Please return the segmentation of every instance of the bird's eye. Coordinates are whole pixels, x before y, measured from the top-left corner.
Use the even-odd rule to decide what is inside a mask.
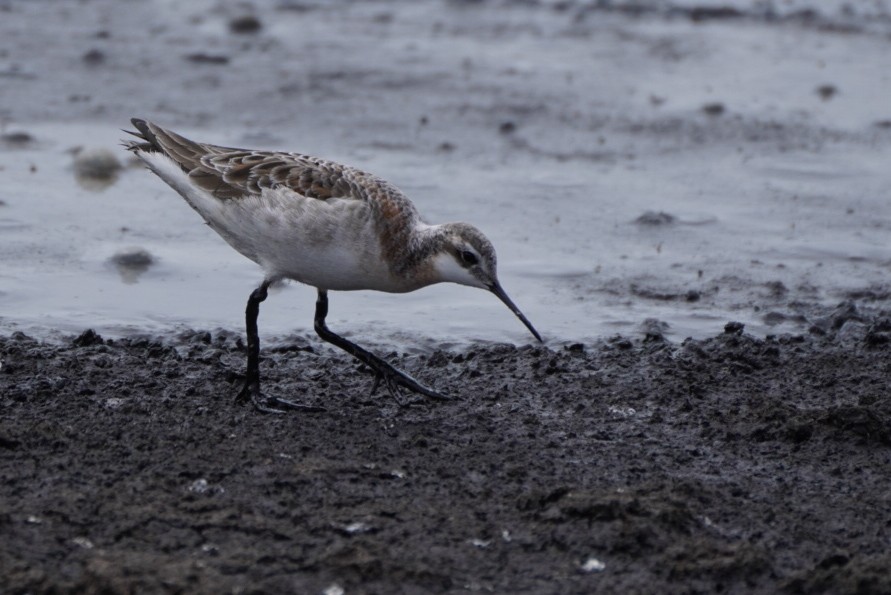
[[[467,266],[473,266],[478,264],[479,260],[477,256],[473,252],[466,250],[460,251],[460,256],[463,264]]]

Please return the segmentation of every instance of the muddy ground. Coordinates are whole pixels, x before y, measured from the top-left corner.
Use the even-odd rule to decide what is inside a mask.
[[[891,368],[891,318],[850,302],[817,319],[808,333],[755,339],[733,324],[711,339],[671,343],[655,332],[644,338],[621,337],[557,350],[501,345],[413,356],[389,354],[391,360],[457,398],[450,403],[398,403],[387,395],[368,396],[371,379],[358,365],[312,338],[295,337],[263,355],[264,383],[270,393],[328,407],[324,413],[268,415],[232,403],[245,353],[238,334],[194,331],[163,340],[140,337],[107,341],[88,331],[64,345],[44,344],[17,333],[0,339],[0,566],[5,592],[374,593],[454,592],[601,593],[891,593],[891,402],[887,397]]]

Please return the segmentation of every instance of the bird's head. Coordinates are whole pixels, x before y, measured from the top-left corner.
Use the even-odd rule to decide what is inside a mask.
[[[433,258],[433,264],[438,280],[452,282],[488,290],[495,294],[526,326],[538,341],[542,341],[541,336],[508,296],[499,283],[497,275],[497,259],[493,245],[477,228],[465,223],[450,223],[439,226],[439,233],[442,240]]]

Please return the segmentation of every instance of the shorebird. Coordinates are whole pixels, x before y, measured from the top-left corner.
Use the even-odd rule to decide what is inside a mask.
[[[539,342],[543,339],[498,282],[494,245],[476,228],[467,223],[425,224],[409,198],[393,185],[367,172],[311,156],[288,152],[248,150],[195,142],[143,119],[130,120],[138,132],[126,131],[138,138],[124,143],[147,167],[180,194],[205,222],[236,250],[262,267],[266,277],[250,295],[246,307],[247,363],[244,385],[235,399],[242,404],[250,400],[259,411],[281,412],[286,409],[313,410],[320,409],[263,394],[260,388],[258,314],[271,284],[288,278],[317,288],[314,328],[319,336],[360,360],[374,372],[373,394],[382,380],[394,398],[404,388],[433,399],[448,399],[370,352],[329,330],[325,321],[328,311],[328,292],[365,289],[401,293],[444,281],[490,290],[520,319]]]

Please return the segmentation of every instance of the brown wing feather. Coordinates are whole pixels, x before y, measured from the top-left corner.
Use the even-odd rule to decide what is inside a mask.
[[[239,194],[259,194],[266,188],[286,187],[306,197],[324,199],[335,197],[346,197],[363,198],[350,183],[349,178],[354,172],[349,168],[333,163],[294,153],[265,152],[257,151],[249,152],[236,151],[206,155],[201,161],[202,168],[212,170],[229,186],[238,190]]]
[[[296,153],[254,151],[195,142],[145,120],[133,119],[132,122],[139,132],[133,134],[147,142],[128,145],[131,150],[153,150],[162,152],[177,162],[196,184],[223,200],[233,200],[248,195],[257,195],[267,188],[285,187],[305,197],[323,199],[338,197],[349,197],[365,200],[371,195],[385,195],[411,210],[411,204],[398,189],[374,176],[336,163]]]

